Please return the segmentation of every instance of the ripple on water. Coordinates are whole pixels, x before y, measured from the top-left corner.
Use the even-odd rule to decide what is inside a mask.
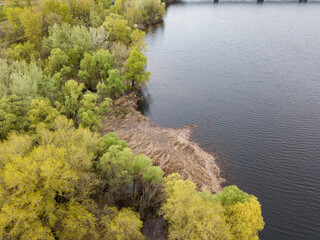
[[[151,83],[144,92],[147,104],[145,113],[153,121],[171,127],[193,124],[199,126],[193,138],[209,151],[213,149],[219,151],[222,169],[229,184],[236,184],[244,190],[256,195],[261,202],[266,226],[260,237],[264,240],[283,240],[320,239],[320,112],[320,73],[319,69],[320,55],[320,4],[238,4],[226,3],[215,5],[210,2],[189,2],[172,5],[168,8],[164,23],[150,30],[146,37],[149,44],[148,59],[148,69],[152,72]]]

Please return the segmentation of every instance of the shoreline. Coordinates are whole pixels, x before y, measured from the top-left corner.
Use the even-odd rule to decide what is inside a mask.
[[[142,113],[136,110],[137,102],[140,99],[138,91],[134,91],[113,101],[110,106],[111,110],[102,122],[102,134],[109,132],[115,132],[119,138],[126,141],[135,154],[142,153],[151,158],[153,164],[160,166],[167,175],[174,172],[179,172],[184,179],[188,179],[196,183],[199,190],[207,190],[213,193],[221,191],[221,184],[224,180],[220,175],[220,169],[217,164],[215,157],[204,150],[196,143],[189,139],[195,126],[186,126],[177,129],[164,127],[157,124],[151,123],[149,118],[145,117]]]

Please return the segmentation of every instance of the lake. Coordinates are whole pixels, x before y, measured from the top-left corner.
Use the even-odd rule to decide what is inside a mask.
[[[225,185],[235,184],[241,189],[257,196],[262,205],[263,215],[266,225],[259,238],[266,240],[320,240],[320,37],[320,4],[314,3],[301,4],[295,3],[218,3],[208,2],[185,2],[169,6],[163,23],[149,29],[146,38],[148,45],[148,68],[152,73],[150,83],[144,92],[145,100],[140,106],[142,112],[154,122],[169,127],[179,127],[193,123],[198,126],[192,138],[209,152],[216,152],[220,155],[218,161],[226,181]]]

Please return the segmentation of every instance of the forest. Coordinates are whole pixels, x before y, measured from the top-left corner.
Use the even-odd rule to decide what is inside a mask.
[[[0,79],[0,239],[146,239],[142,233],[143,221],[149,216],[161,216],[166,222],[167,239],[204,239],[235,240],[258,239],[258,233],[264,226],[260,204],[255,196],[247,194],[234,186],[225,187],[221,193],[201,192],[194,183],[176,173],[168,175],[158,166],[154,166],[148,155],[134,154],[126,142],[118,138],[115,133],[101,134],[102,120],[105,114],[111,110],[110,105],[112,101],[140,87],[149,81],[150,72],[146,71],[147,59],[145,55],[147,48],[144,29],[148,25],[160,23],[165,13],[165,3],[158,0],[16,0],[7,0],[0,7],[1,28]]]

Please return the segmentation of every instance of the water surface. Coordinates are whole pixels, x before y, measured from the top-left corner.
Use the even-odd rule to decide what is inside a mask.
[[[263,240],[315,240],[320,238],[320,105],[320,4],[300,4],[296,3],[274,4],[269,3],[261,5],[241,3],[230,3],[214,4],[210,2],[190,2],[168,6],[164,23],[150,30],[146,36],[149,44],[148,61],[148,68],[152,73],[151,81],[144,93],[146,101],[142,108],[144,113],[154,122],[171,127],[177,127],[189,124],[195,124],[199,127],[192,138],[209,151],[218,151],[220,155],[220,164],[228,184],[236,184],[242,189],[257,196],[260,200],[266,225],[260,236]]]

